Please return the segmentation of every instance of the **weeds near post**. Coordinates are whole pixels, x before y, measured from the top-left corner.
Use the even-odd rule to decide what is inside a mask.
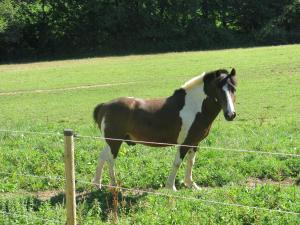
[[[118,224],[118,189],[116,188],[111,188],[111,192],[113,197],[112,205],[113,203],[113,218],[114,224]]]

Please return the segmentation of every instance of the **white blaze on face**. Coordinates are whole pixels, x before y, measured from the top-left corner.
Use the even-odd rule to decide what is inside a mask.
[[[222,88],[225,93],[227,102],[227,107],[226,109],[229,116],[232,116],[235,112],[233,101],[229,91],[229,88],[227,82]]]

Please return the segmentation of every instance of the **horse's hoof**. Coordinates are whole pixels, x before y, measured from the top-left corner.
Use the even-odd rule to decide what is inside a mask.
[[[201,188],[194,182],[186,182],[184,183],[186,187],[196,190],[201,190]]]
[[[166,185],[165,188],[176,192],[177,190],[175,186],[176,185]]]
[[[192,188],[192,189],[199,190],[201,190],[201,188],[194,182],[193,181]]]

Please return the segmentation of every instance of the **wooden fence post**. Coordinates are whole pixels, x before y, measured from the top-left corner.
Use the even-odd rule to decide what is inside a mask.
[[[76,205],[75,184],[75,175],[74,154],[74,137],[73,130],[69,129],[65,129],[64,132],[64,136],[65,150],[64,152],[65,170],[66,181],[65,186],[66,205],[67,219],[67,225],[76,225]]]

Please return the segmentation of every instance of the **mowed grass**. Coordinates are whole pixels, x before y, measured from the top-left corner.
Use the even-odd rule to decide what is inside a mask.
[[[132,147],[122,145],[116,164],[117,176],[120,186],[136,189],[144,189],[198,200],[181,199],[127,191],[123,191],[118,194],[118,204],[114,208],[113,204],[115,196],[108,190],[99,191],[90,185],[79,181],[91,181],[94,174],[99,152],[104,145],[103,141],[92,138],[77,138],[75,142],[77,190],[86,192],[77,198],[78,203],[77,212],[80,224],[101,224],[105,223],[138,224],[299,224],[299,215],[265,211],[257,209],[208,203],[202,200],[210,200],[300,213],[300,157],[226,151],[219,148],[300,154],[300,45],[274,47],[162,54],[152,55],[97,58],[0,66],[0,129],[43,132],[62,133],[63,128],[73,128],[79,135],[96,136],[99,132],[92,119],[92,111],[96,104],[121,96],[134,96],[146,98],[169,96],[187,80],[203,72],[223,68],[236,67],[238,82],[236,108],[238,116],[234,122],[226,122],[221,113],[214,123],[210,135],[199,145],[206,147],[198,152],[193,174],[195,180],[203,189],[199,191],[186,189],[182,184],[185,164],[180,168],[176,181],[179,190],[176,194],[163,189],[167,177],[176,151],[174,147],[160,148],[152,148],[139,145]],[[45,199],[39,197],[38,192],[49,193],[64,189],[64,182],[53,179],[20,176],[20,174],[28,174],[40,176],[64,177],[63,150],[63,135],[40,135],[4,132],[0,132],[0,196],[0,209],[7,214],[0,214],[0,224],[56,224],[65,221],[64,198],[60,193]],[[69,90],[56,90],[66,88],[121,83],[120,85]],[[109,184],[108,173],[105,169],[103,184]],[[36,93],[35,90],[49,90],[53,91]],[[26,91],[23,95],[13,92]]]

